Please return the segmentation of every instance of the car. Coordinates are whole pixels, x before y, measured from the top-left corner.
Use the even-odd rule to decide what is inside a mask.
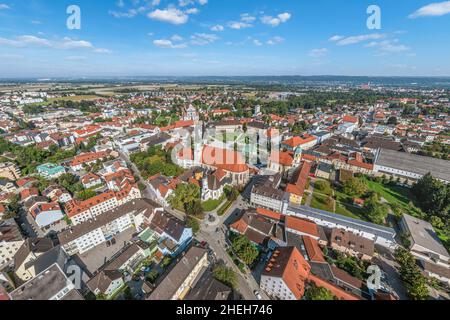
[[[202,241],[200,244],[201,247],[204,248],[206,247],[207,243],[206,241]]]
[[[254,293],[257,299],[259,300],[263,300],[262,296],[261,296],[260,292],[255,290]]]
[[[111,242],[112,245],[115,245],[116,243],[116,239],[112,239]]]

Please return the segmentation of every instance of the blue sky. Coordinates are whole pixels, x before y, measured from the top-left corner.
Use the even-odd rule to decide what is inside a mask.
[[[450,76],[450,1],[410,0],[256,0],[69,0],[0,0],[0,77],[160,76],[211,75],[368,75],[394,76],[415,75]],[[66,10],[69,5],[78,5],[81,10],[81,30],[69,30],[66,26],[67,15]],[[366,23],[368,5],[377,4],[381,10],[381,30],[369,30]]]

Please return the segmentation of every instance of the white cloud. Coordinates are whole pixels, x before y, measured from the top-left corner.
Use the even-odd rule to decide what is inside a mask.
[[[184,12],[187,14],[198,14],[200,12],[199,9],[195,8],[191,8],[187,10]]]
[[[115,11],[109,11],[109,14],[116,18],[132,18],[136,16],[141,13],[143,13],[146,11],[146,7],[142,6],[141,7],[128,9],[129,10],[121,12]]]
[[[214,32],[222,31],[224,30],[224,26],[220,25],[216,25],[212,27],[211,26],[211,31],[216,31]]]
[[[178,9],[173,7],[169,7],[169,8],[162,10],[158,9],[154,11],[149,13],[148,16],[149,18],[160,21],[170,23],[175,25],[179,25],[187,23],[189,19],[188,15],[182,11]]]
[[[64,37],[62,42],[57,43],[56,46],[62,49],[77,49],[90,48],[94,48],[93,44],[90,42],[82,40],[74,40],[68,37]]]
[[[409,47],[402,44],[399,44],[399,40],[397,39],[392,39],[394,40],[375,41],[368,43],[365,47],[373,48],[377,48],[378,49],[380,53],[399,53],[407,51],[411,50],[410,49]]]
[[[335,36],[331,38],[330,37],[330,41],[334,41],[339,46],[343,46],[355,44],[366,41],[371,40],[378,40],[382,39],[386,37],[386,35],[384,34],[372,33],[374,34],[369,34],[353,36],[345,37],[339,36]]]
[[[262,42],[257,39],[254,39],[253,42],[256,46],[262,46]]]
[[[292,15],[291,14],[286,12],[278,15],[275,17],[264,15],[266,16],[261,17],[261,22],[267,25],[269,25],[273,27],[279,26],[281,24],[286,22],[290,19]]]
[[[214,42],[220,38],[217,35],[213,34],[199,33],[195,33],[195,34],[191,36],[191,44],[193,45],[197,45],[201,46],[209,44]]]
[[[24,36],[19,36],[17,39],[21,42],[25,44],[35,45],[45,47],[51,47],[51,44],[49,40],[30,35],[22,35]]]
[[[177,34],[174,34],[171,38],[172,41],[177,42],[184,40],[182,39],[184,38]]]
[[[9,5],[1,3],[0,4],[0,10],[3,10],[10,9]]]
[[[241,21],[249,23],[254,22],[256,19],[256,17],[252,16],[247,13],[243,13],[245,14],[241,14]]]
[[[178,3],[180,7],[186,7],[184,6],[194,5],[196,2],[201,5],[206,5],[208,2],[208,0],[179,0]]]
[[[272,38],[267,41],[267,44],[270,45],[274,45],[279,44],[285,41],[285,39],[281,37],[277,36],[276,36]]]
[[[328,49],[326,48],[318,48],[310,51],[308,55],[311,57],[316,58],[318,58],[326,56],[328,53]]]
[[[344,38],[345,37],[338,35],[334,35],[336,36],[332,36],[329,40],[330,41],[334,41],[332,42],[338,41]]]
[[[248,23],[243,22],[239,22],[233,21],[228,24],[228,26],[232,29],[239,30],[241,29],[253,27],[253,25]]]
[[[154,40],[153,43],[155,46],[163,48],[178,49],[182,49],[187,47],[187,45],[185,44],[174,44],[171,40],[163,39],[157,39],[159,40]]]
[[[208,2],[208,0],[198,0],[198,3],[201,5],[206,5]]]
[[[97,53],[108,54],[112,53],[112,51],[108,49],[102,48],[98,48],[93,50],[95,51],[93,52]]]
[[[432,3],[423,7],[422,7],[412,14],[408,16],[410,17],[408,18],[414,19],[419,17],[436,16],[442,16],[450,13],[450,1],[443,1],[445,2],[440,2]]]

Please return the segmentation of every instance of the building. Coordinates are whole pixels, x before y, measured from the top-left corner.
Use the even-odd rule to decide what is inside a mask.
[[[109,156],[109,152],[105,151],[100,151],[102,152],[92,152],[81,154],[77,156],[70,162],[70,166],[71,170],[75,171],[79,171],[83,169],[84,166],[87,166],[95,163],[98,161],[102,161],[108,158]]]
[[[85,175],[84,175],[81,180],[82,184],[85,189],[90,189],[94,187],[100,187],[98,186],[102,185],[102,181],[100,177],[97,175],[93,173],[89,173]]]
[[[0,271],[7,266],[12,265],[15,255],[22,245],[23,245],[24,241],[19,228],[17,224],[13,218],[8,220],[0,220]]]
[[[251,196],[250,200],[251,204],[258,207],[262,207],[268,209],[285,214],[289,203],[289,194],[281,190],[266,185],[258,184],[259,185],[254,185],[251,192]]]
[[[66,173],[66,169],[64,167],[56,165],[51,163],[46,163],[48,164],[44,164],[37,167],[37,170],[39,174],[40,175],[46,179],[51,180],[59,178],[62,175]]]
[[[213,173],[205,175],[202,181],[202,201],[217,200],[221,199],[224,194],[224,187],[231,184],[231,179],[227,178],[227,174],[220,168]]]
[[[434,178],[440,180],[445,183],[450,183],[450,161],[428,157],[415,155],[403,152],[399,152],[385,149],[379,149],[376,155],[374,164],[374,171],[380,175],[384,174],[395,177],[398,177],[412,181],[418,180],[428,173],[431,173]]]
[[[82,254],[111,239],[116,235],[128,229],[133,227],[140,231],[143,224],[145,215],[149,217],[156,211],[163,210],[159,204],[147,199],[138,199],[108,211],[93,218],[93,219],[82,222],[60,233],[58,236],[60,244],[68,255]]]
[[[388,248],[395,249],[397,246],[395,239],[396,233],[394,229],[367,222],[351,218],[337,214],[304,206],[290,205],[287,210],[287,215],[294,216],[310,220],[316,223],[317,225],[331,229],[336,228],[348,231],[360,236],[374,241],[375,243]]]
[[[295,247],[280,247],[275,250],[262,273],[261,280],[261,289],[265,291],[272,298],[283,300],[298,300],[302,299],[307,288],[311,285],[322,287],[331,291],[334,296],[341,300],[359,300],[360,298],[352,293],[332,283],[313,274],[311,265],[307,262],[299,250]],[[324,263],[322,264],[328,266],[328,264]]]
[[[53,244],[51,240],[46,238],[35,238],[33,239],[29,238],[25,240],[25,241],[16,253],[14,257],[14,270],[16,278],[17,278],[24,282],[28,281],[36,276],[33,270],[29,268],[29,264],[33,264],[31,263],[40,257],[40,256],[49,251],[53,248]]]
[[[266,247],[274,231],[276,225],[276,221],[259,214],[258,212],[246,211],[240,219],[230,225],[230,231],[239,234],[244,235],[252,242],[257,246]]]
[[[21,173],[20,175],[20,170],[17,165],[14,164],[10,162],[3,162],[1,163],[0,164],[0,177],[8,179],[12,181],[14,181],[20,179]]]
[[[122,273],[116,270],[103,270],[98,273],[90,280],[86,284],[92,293],[97,296],[101,294],[105,295],[108,299],[111,297],[122,288],[124,284],[123,275]]]
[[[148,298],[147,300],[183,300],[192,288],[195,281],[199,276],[201,276],[209,264],[207,250],[196,247],[192,247],[181,257],[175,266],[163,280],[158,285]]]
[[[348,232],[342,229],[333,228],[330,239],[330,246],[336,250],[358,258],[359,259],[369,261],[371,260],[374,254],[374,241],[357,235],[351,232]]]
[[[64,215],[58,203],[40,203],[38,202],[29,208],[29,212],[39,227],[44,230],[58,223],[64,219]]]
[[[424,260],[430,263],[438,265],[443,267],[450,268],[450,256],[446,249],[442,244],[434,230],[431,224],[423,220],[404,214],[401,221],[400,225],[404,234],[408,237],[410,243],[409,248],[410,252],[416,257],[421,260]]]
[[[133,200],[141,198],[141,194],[137,185],[127,183],[122,190],[117,192],[113,191],[108,191],[84,201],[72,200],[65,204],[65,212],[74,225],[84,222],[101,214]]]
[[[32,300],[36,301],[51,300],[84,300],[73,283],[67,277],[58,265],[54,264],[34,277],[27,282],[10,293],[11,299],[14,300]]]
[[[305,150],[307,150],[313,148],[318,142],[317,138],[308,134],[304,134],[303,136],[296,136],[289,139],[281,142],[281,149],[285,149],[288,151],[294,152],[295,150],[299,148]]]

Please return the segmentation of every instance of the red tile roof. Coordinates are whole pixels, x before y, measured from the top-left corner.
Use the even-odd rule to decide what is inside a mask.
[[[307,220],[291,216],[287,216],[286,219],[286,226],[287,228],[295,230],[299,232],[313,236],[318,237],[320,236],[319,233],[317,226],[314,222]]]

